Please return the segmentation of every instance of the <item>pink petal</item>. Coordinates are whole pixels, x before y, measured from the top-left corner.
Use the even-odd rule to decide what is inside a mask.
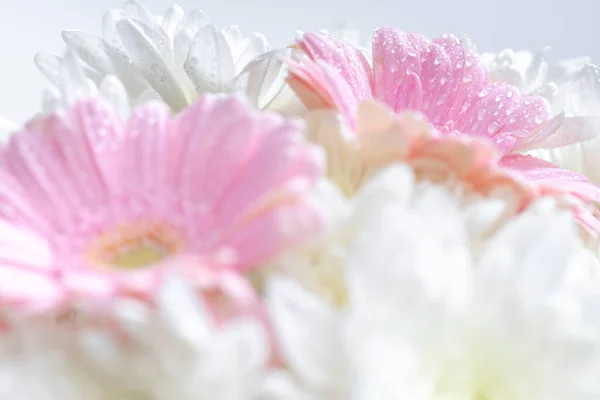
[[[540,185],[547,190],[553,190],[557,192],[569,193],[587,201],[591,201],[600,202],[600,189],[581,174],[563,169],[555,165],[540,159],[526,155],[511,154],[504,157],[499,162],[500,166],[514,171],[524,177],[529,181]]]
[[[408,109],[414,109],[423,102],[422,88],[420,88],[420,80],[414,78],[418,78],[420,71],[420,56],[412,40],[404,33],[394,28],[382,28],[375,31],[373,38],[373,69],[376,98],[381,100],[387,104],[396,112]]]
[[[356,110],[360,99],[353,94],[348,84],[342,79],[336,73],[331,66],[321,61],[315,62],[308,60],[302,64],[290,63],[288,82],[295,91],[298,96],[303,102],[307,109],[333,108],[345,117],[350,126],[354,128],[356,121]]]
[[[147,191],[153,193],[157,192],[170,184],[168,180],[169,176],[167,167],[173,165],[169,163],[173,150],[170,143],[177,142],[171,130],[170,111],[164,104],[151,102],[133,110],[125,128],[122,140],[122,157],[112,162],[118,163],[121,176],[119,193],[127,193],[131,196]],[[152,201],[160,201],[160,198],[153,198]]]
[[[302,50],[314,60],[321,60],[331,66],[341,77],[348,85],[354,97],[359,100],[371,98],[373,91],[373,79],[370,65],[363,53],[355,47],[343,41],[335,39],[328,34],[324,33],[306,33],[297,42],[298,47]]]
[[[216,250],[223,244],[219,238],[232,235],[239,229],[254,229],[253,224],[265,225],[263,213],[277,212],[278,207],[285,208],[287,202],[294,202],[305,194],[297,192],[268,207],[264,207],[264,199],[299,181],[311,188],[323,174],[324,166],[323,155],[318,147],[307,144],[299,125],[274,113],[249,113],[250,106],[245,99],[235,96],[218,102],[202,98],[198,104],[183,112],[177,119],[176,128],[186,140],[186,153],[181,157],[183,165],[180,184],[190,200],[203,206],[209,218],[202,229],[197,231],[205,245]],[[251,251],[266,239],[259,235],[251,239],[252,246],[244,247],[244,251]],[[240,259],[252,258],[240,253]],[[274,236],[279,231],[272,226]]]
[[[312,237],[315,231],[320,231],[324,228],[322,215],[316,210],[315,205],[301,201],[283,203],[278,207],[269,209],[256,218],[252,223],[241,227],[223,240],[225,244],[235,249],[238,255],[236,266],[239,270],[244,271],[256,265],[260,265],[275,254],[279,254],[282,250],[291,246],[304,244]]]

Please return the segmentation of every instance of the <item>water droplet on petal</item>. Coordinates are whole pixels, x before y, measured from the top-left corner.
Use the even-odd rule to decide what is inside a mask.
[[[496,122],[491,122],[488,126],[488,132],[490,135],[498,131],[500,127]]]

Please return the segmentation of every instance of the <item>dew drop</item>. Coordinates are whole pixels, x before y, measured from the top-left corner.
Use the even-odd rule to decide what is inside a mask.
[[[496,122],[491,122],[488,126],[488,132],[489,134],[493,134],[493,133],[497,132],[500,127]]]
[[[448,95],[444,93],[441,93],[437,101],[437,105],[440,106],[445,104],[446,103],[448,99]]]

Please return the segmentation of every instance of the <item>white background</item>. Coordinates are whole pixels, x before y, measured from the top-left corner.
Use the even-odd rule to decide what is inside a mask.
[[[536,50],[548,45],[552,46],[551,58],[562,58],[588,55],[600,63],[600,46],[597,41],[600,36],[600,0],[409,0],[180,0],[179,4],[186,9],[197,8],[204,10],[212,21],[221,26],[231,24],[238,24],[244,33],[254,31],[263,32],[275,46],[285,45],[293,39],[295,28],[306,31],[335,27],[340,21],[350,21],[367,36],[378,26],[395,26],[407,31],[415,31],[431,36],[446,33],[469,34],[474,38],[480,50],[496,51],[507,47]],[[61,53],[64,47],[59,32],[64,29],[77,29],[99,33],[102,13],[110,8],[122,6],[119,0],[0,0],[0,47],[2,56],[0,71],[0,114],[22,120],[36,111],[41,101],[40,90],[47,84],[31,60],[37,51]],[[155,13],[162,13],[171,3],[167,0],[145,0],[146,5]]]

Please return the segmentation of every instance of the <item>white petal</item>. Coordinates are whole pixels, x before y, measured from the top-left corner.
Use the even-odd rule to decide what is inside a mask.
[[[570,215],[543,212],[537,213],[529,212],[524,214],[503,228],[495,237],[491,239],[482,257],[480,267],[481,271],[489,276],[491,280],[496,280],[499,285],[509,285],[527,298],[536,299],[545,299],[555,289],[565,275],[565,271],[576,248],[576,234],[574,221]]]
[[[556,131],[556,132],[541,141],[536,142],[532,145],[537,149],[547,149],[560,147],[582,142],[598,137],[600,134],[600,116],[589,117],[582,116],[578,117],[565,117],[562,123]]]
[[[210,24],[201,28],[195,38],[188,57],[184,65],[184,69],[189,77],[195,85],[198,93],[215,92],[222,92],[226,88],[226,84],[235,77],[235,70],[231,50],[224,36],[214,25]]]
[[[165,321],[179,337],[190,343],[204,343],[214,328],[209,316],[208,312],[190,287],[181,278],[174,276],[168,276],[162,287],[157,300],[157,304],[160,312]]]
[[[46,78],[56,85],[59,85],[62,79],[61,74],[62,58],[58,56],[53,54],[43,53],[39,53],[35,56],[34,60],[38,68]]]
[[[140,20],[148,24],[154,28],[158,28],[160,26],[157,19],[155,15],[150,12],[140,1],[136,0],[127,0],[125,4],[122,7],[122,9],[128,18]]]
[[[269,50],[269,44],[265,36],[259,33],[255,33],[249,38],[248,43],[243,50],[239,56],[235,56],[234,60],[236,67],[240,69],[247,65],[251,61],[256,57],[261,55]],[[234,47],[230,45],[232,48]]]
[[[161,27],[155,27],[144,22],[140,21],[134,21],[136,22],[129,21],[144,34],[144,38],[147,38],[165,63],[169,68],[173,68],[173,56],[171,44],[171,40],[166,33]],[[122,35],[123,31],[119,31]]]
[[[193,41],[201,27],[208,25],[209,21],[205,14],[200,10],[195,9],[185,15],[177,27],[174,39],[174,61],[176,65],[183,65],[187,58],[193,43]]]
[[[391,200],[399,202],[401,204],[405,204],[412,198],[414,185],[414,176],[411,169],[404,165],[392,165],[382,169],[376,174],[363,186],[356,199],[356,210],[362,210],[377,209],[381,205]]]
[[[548,65],[544,58],[546,54],[550,49],[548,46],[541,51],[535,54],[529,66],[526,71],[525,79],[529,87],[537,87],[543,84],[546,78],[548,71]]]
[[[218,333],[217,344],[221,349],[210,349],[219,355],[213,362],[227,361],[224,369],[236,368],[239,375],[245,375],[255,373],[261,373],[262,368],[267,364],[270,355],[267,341],[265,329],[258,320],[237,320],[229,323]]]
[[[102,22],[102,35],[105,41],[108,45],[113,47],[117,49],[124,50],[120,35],[117,29],[117,25],[119,21],[126,18],[126,15],[124,11],[119,9],[113,9],[115,10],[110,10],[103,15]]]
[[[162,23],[162,28],[170,38],[174,38],[178,25],[184,16],[185,14],[184,10],[178,4],[174,4],[167,10],[164,16]]]
[[[111,10],[103,15],[102,26],[103,37],[106,44],[105,51],[112,62],[116,72],[120,79],[128,89],[133,96],[137,95],[149,84],[141,79],[139,71],[133,63],[126,51],[120,35],[117,29],[117,24],[125,18],[125,13],[121,10]]]
[[[294,282],[290,280],[272,278],[267,287],[267,303],[272,319],[273,326],[277,333],[282,353],[298,377],[312,386],[327,386],[331,384],[332,376],[338,376],[344,367],[343,353],[340,348],[338,318],[332,310],[305,291]]]
[[[140,95],[138,94],[149,87],[149,83],[143,79],[139,70],[136,65],[134,65],[130,57],[124,50],[113,47],[107,47],[106,50],[115,68],[116,74],[131,94],[133,96]]]
[[[62,34],[63,39],[68,46],[75,52],[80,59],[103,75],[113,72],[113,68],[112,63],[106,52],[106,45],[104,41],[96,36],[87,32],[70,30],[72,31],[63,31]]]
[[[142,104],[152,101],[156,101],[163,102],[162,98],[160,96],[154,89],[150,88],[143,92],[136,98],[133,101],[131,106],[136,107]]]
[[[132,59],[148,82],[172,108],[179,110],[185,108],[188,102],[177,81],[160,55],[145,34],[137,27],[132,23],[126,20],[122,20],[118,22],[117,27],[124,45]]]
[[[237,25],[231,25],[222,29],[221,32],[232,50],[235,59],[238,56],[237,51],[242,49],[246,45],[246,41],[239,28]]]
[[[282,50],[276,50],[257,57],[250,61],[235,79],[234,85],[236,90],[245,92],[252,102],[257,108],[264,109],[268,107],[272,102],[282,91],[284,87],[286,76],[284,72],[285,68],[282,59],[286,52]]]
[[[101,95],[117,109],[124,118],[128,116],[131,111],[127,92],[121,81],[115,75],[109,75],[101,82],[100,91]]]
[[[90,86],[81,63],[73,51],[68,50],[66,54],[63,65],[63,70],[61,71],[62,81],[60,85],[62,95],[66,104],[71,104],[81,97],[87,97],[92,95],[89,90]]]

